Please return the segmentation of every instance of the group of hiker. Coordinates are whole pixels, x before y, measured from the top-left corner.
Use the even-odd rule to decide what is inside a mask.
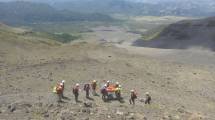
[[[122,99],[121,93],[122,87],[119,83],[120,82],[117,82],[114,84],[109,81],[105,81],[105,84],[100,88],[100,92],[102,96],[102,100],[105,101],[106,101],[114,99],[121,101]],[[85,91],[86,95],[85,97],[88,99],[90,99],[90,91],[92,91],[92,95],[95,96],[99,96],[97,92],[97,86],[98,88],[97,82],[98,81],[94,80],[90,83],[88,83],[84,84],[83,89]],[[53,90],[53,92],[57,94],[58,98],[58,102],[62,102],[62,99],[65,98],[64,93],[65,84],[65,80],[63,80],[55,86]],[[73,94],[75,98],[76,103],[80,101],[78,99],[79,95],[80,90],[81,92],[80,84],[78,83],[76,83],[74,87],[72,89]],[[130,92],[130,96],[129,103],[135,105],[135,101],[137,98],[137,93],[136,91],[132,89]],[[145,104],[150,104],[151,102],[151,95],[150,97],[149,92],[146,92],[146,95],[144,101]]]

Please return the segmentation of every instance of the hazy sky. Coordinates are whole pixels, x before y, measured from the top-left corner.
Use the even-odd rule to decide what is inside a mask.
[[[201,2],[210,2],[215,0],[130,0],[128,1],[132,1],[147,2],[159,2],[174,1],[178,1],[176,2],[184,1],[182,2],[186,1],[187,2],[194,1],[198,2],[196,1]],[[0,2],[15,1],[27,1],[42,2],[52,2],[55,1],[53,2],[67,1],[74,1],[72,0],[0,0]],[[77,1],[79,0],[75,0]]]
[[[73,1],[71,0],[0,0],[1,1]],[[150,1],[148,0],[135,0],[138,1]],[[149,0],[152,1],[160,1],[158,0]]]

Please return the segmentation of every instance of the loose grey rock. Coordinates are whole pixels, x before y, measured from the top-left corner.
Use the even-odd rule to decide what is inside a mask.
[[[92,108],[93,107],[93,103],[91,102],[84,102],[84,106],[87,107],[91,107]]]

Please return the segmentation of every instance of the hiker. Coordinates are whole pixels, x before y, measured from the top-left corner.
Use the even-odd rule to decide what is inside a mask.
[[[146,92],[146,95],[145,104],[150,104],[151,102],[151,95],[150,97],[149,92]]]
[[[78,102],[79,90],[79,86],[81,86],[77,83],[73,89],[73,94],[75,97],[76,104]]]
[[[106,87],[109,87],[110,86],[110,82],[109,79],[106,83]]]
[[[116,89],[115,94],[117,99],[120,100],[121,100],[121,91],[122,89],[120,84]]]
[[[90,83],[89,85],[88,83],[84,85],[84,90],[86,93],[86,98],[89,98],[90,87]]]
[[[91,85],[92,89],[92,93],[95,97],[97,95],[96,91],[97,85],[97,81],[95,80],[94,79]]]
[[[58,98],[58,102],[62,102],[62,94],[63,90],[62,85],[58,84],[57,84],[56,88],[55,86],[54,89],[56,91],[53,91],[57,94]]]
[[[106,96],[107,98],[108,93],[106,89],[107,88],[107,84],[106,84],[101,88],[101,92],[103,101],[106,101]]]
[[[134,90],[131,90],[131,95],[129,101],[129,103],[135,105],[135,99],[137,99],[137,95]]]
[[[119,86],[119,82],[116,82],[115,84],[115,88],[118,88]]]
[[[65,80],[62,80],[60,84],[62,87],[62,98],[66,97],[64,95],[65,82]]]

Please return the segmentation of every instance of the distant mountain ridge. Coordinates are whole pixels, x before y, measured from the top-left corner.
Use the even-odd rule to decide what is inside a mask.
[[[135,15],[139,15],[160,16],[196,16],[200,17],[211,16],[215,15],[215,1],[213,0],[20,0],[23,1],[33,2],[40,3],[45,3],[50,5],[51,6],[60,10],[68,10],[73,12],[86,13],[91,13],[110,14],[116,14]],[[14,1],[16,0],[11,0]]]
[[[0,3],[0,21],[5,22],[3,23],[16,24],[34,23],[43,22],[56,22],[75,21],[110,21],[114,19],[110,17],[110,16],[99,13],[89,13],[91,14],[83,13],[73,12],[65,10],[57,10],[49,5],[47,4],[40,3],[26,2],[9,2],[3,3],[4,2]]]
[[[202,0],[193,1],[187,0],[181,0],[183,1],[175,0],[164,0],[166,1],[160,0],[151,0],[153,1],[147,0],[139,0],[134,1],[130,0],[82,0],[80,1],[74,0],[66,2],[61,2],[57,1],[52,3],[52,6],[59,9],[64,9],[79,12],[85,13],[88,12],[92,13],[96,12],[110,14],[116,13],[120,14],[135,15],[140,15],[161,16],[169,15],[174,16],[211,16],[215,14],[215,1],[210,0],[206,0],[205,2]]]

